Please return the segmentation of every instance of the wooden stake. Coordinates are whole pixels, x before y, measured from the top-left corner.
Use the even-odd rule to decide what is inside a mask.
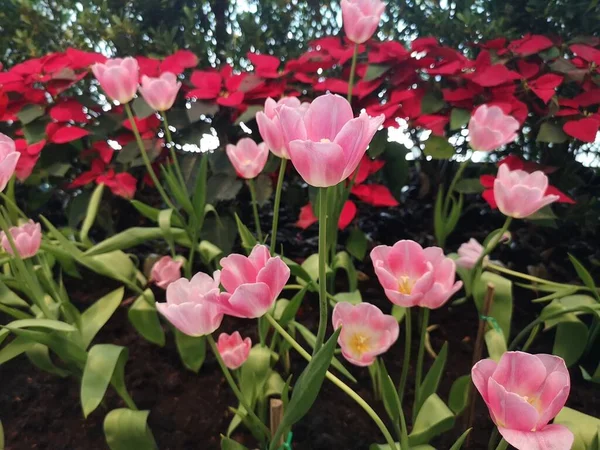
[[[492,283],[488,283],[484,302],[479,321],[478,330],[475,342],[472,363],[473,366],[482,359],[487,320],[483,317],[488,316],[492,306],[495,292],[495,287]],[[469,385],[468,399],[467,403],[468,407],[467,414],[464,421],[466,429],[472,428],[474,417],[476,398],[472,384]],[[465,448],[470,448],[471,434],[470,432],[465,443]]]
[[[283,403],[281,399],[271,398],[270,401],[270,425],[271,435],[274,435],[281,423],[283,418]],[[277,443],[278,447],[284,444],[284,436],[282,435]]]

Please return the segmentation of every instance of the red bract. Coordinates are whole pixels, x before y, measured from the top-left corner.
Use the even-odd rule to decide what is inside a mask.
[[[377,207],[392,207],[400,205],[398,202],[393,196],[389,190],[385,185],[377,184],[360,184],[362,185],[357,185],[352,188],[351,193],[358,197],[362,201]]]
[[[26,180],[31,174],[39,158],[41,152],[47,141],[43,140],[34,144],[28,145],[26,139],[15,139],[15,149],[21,154],[16,166],[15,173],[18,180],[22,182]]]
[[[50,117],[55,120],[59,122],[67,122],[71,121],[80,122],[87,122],[87,117],[83,110],[83,105],[74,99],[68,99],[63,102],[58,104],[50,109]]]
[[[283,76],[288,72],[284,70],[279,71],[279,67],[281,63],[280,59],[274,56],[268,55],[263,55],[249,52],[247,56],[254,67],[256,74],[261,77],[266,78],[279,78]]]
[[[509,44],[508,48],[514,53],[521,56],[526,56],[536,54],[553,46],[553,42],[547,37],[540,35],[526,35],[524,38],[513,41]]]
[[[63,125],[56,123],[49,123],[46,129],[46,133],[50,142],[57,144],[62,144],[71,142],[82,138],[90,134],[88,130],[74,126],[68,125]]]
[[[600,127],[600,118],[595,116],[576,120],[569,121],[564,124],[563,129],[565,133],[582,141],[591,143],[595,141],[598,132]]]
[[[555,93],[555,89],[562,83],[564,77],[554,74],[546,74],[528,83],[529,88],[541,99],[546,103],[553,97]]]
[[[186,95],[187,98],[194,98],[206,100],[216,100],[216,103],[223,106],[236,107],[242,104],[244,97],[244,92],[234,90],[232,85],[239,86],[245,75],[234,77],[231,66],[226,66],[220,72],[210,71],[193,71],[190,81],[194,85],[195,89],[190,90]]]
[[[338,228],[343,231],[352,221],[356,215],[357,211],[357,208],[353,201],[347,200],[342,209],[338,223]],[[302,229],[306,229],[319,220],[314,214],[311,203],[310,203],[301,208],[299,218],[295,225]]]
[[[116,195],[131,200],[134,196],[136,191],[137,179],[130,174],[126,172],[116,174],[113,169],[109,169],[106,173],[99,176],[95,180],[97,184],[104,184]]]

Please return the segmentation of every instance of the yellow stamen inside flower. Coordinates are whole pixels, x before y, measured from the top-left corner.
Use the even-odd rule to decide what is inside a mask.
[[[370,337],[360,333],[355,333],[350,340],[350,346],[353,352],[358,355],[362,355],[370,350]]]
[[[332,142],[330,140],[326,138],[323,138],[319,141],[322,143],[328,143]]]
[[[414,280],[411,279],[407,276],[401,276],[398,283],[398,288],[399,292],[405,295],[410,295],[415,283]]]

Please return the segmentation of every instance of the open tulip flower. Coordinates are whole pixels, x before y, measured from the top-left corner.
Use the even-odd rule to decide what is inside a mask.
[[[176,75],[170,72],[165,72],[157,78],[151,78],[147,76],[142,76],[141,84],[139,88],[141,94],[148,105],[155,110],[162,112],[171,108],[176,98],[178,92],[181,86],[181,82],[178,82]]]
[[[394,304],[405,307],[419,306],[431,309],[439,308],[449,300],[462,286],[462,281],[455,282],[456,268],[455,263],[452,259],[445,257],[442,250],[437,247],[431,247],[424,249],[416,242],[409,240],[400,240],[393,247],[381,245],[374,248],[371,252],[371,257],[376,274],[389,300]]]
[[[130,102],[134,97],[138,88],[139,74],[139,69],[138,62],[132,57],[116,58],[107,60],[104,64],[98,62],[92,66],[93,73],[108,97],[122,104]]]
[[[28,222],[18,227],[11,227],[9,231],[13,239],[17,251],[20,257],[24,259],[32,257],[36,255],[41,245],[42,236],[41,225],[30,220]],[[8,238],[3,231],[0,235],[2,246],[7,253],[14,256],[13,250]]]
[[[210,334],[216,330],[222,322],[223,314],[219,305],[219,296],[221,295],[219,287],[220,281],[220,271],[215,271],[212,277],[204,273],[198,273],[190,280],[182,278],[170,284],[166,291],[166,303],[156,303],[157,310],[164,316],[181,332],[190,336],[201,336]]]
[[[382,115],[374,118],[363,112],[358,118],[354,118],[352,109],[348,101],[339,95],[327,94],[316,98],[305,112],[298,108],[293,108],[283,105],[277,111],[288,152],[296,170],[309,185],[316,187],[327,187],[336,185],[354,173],[376,131],[386,118]]]
[[[282,105],[292,108],[299,108],[305,110],[309,107],[309,103],[301,103],[299,99],[295,97],[284,97],[277,101],[269,97],[265,102],[264,109],[256,114],[256,120],[261,136],[273,154],[281,158],[289,159],[282,131],[277,114],[276,109]]]
[[[345,302],[340,302],[334,307],[332,321],[334,329],[343,327],[337,341],[341,347],[343,356],[351,363],[358,366],[369,366],[374,362],[377,356],[386,352],[397,339],[399,334],[399,327],[398,322],[393,316],[384,314],[380,309],[369,303],[360,303],[355,305]]]
[[[514,141],[520,126],[519,122],[513,117],[504,113],[500,107],[494,106],[481,105],[475,111],[470,119],[468,127],[470,139],[470,145],[473,150],[489,152]]]
[[[227,292],[220,296],[221,309],[224,313],[232,316],[244,318],[257,318],[263,316],[274,304],[290,276],[290,270],[280,257],[271,257],[268,247],[262,245],[256,245],[248,257],[238,254],[233,254],[219,261],[222,267],[221,276],[221,283]]]
[[[379,0],[342,0],[341,5],[344,29],[345,33],[349,40],[357,44],[362,44],[371,38],[378,26],[382,15],[385,9],[385,4]]]
[[[3,191],[11,178],[15,172],[17,164],[21,155],[16,149],[16,145],[14,140],[0,132],[0,191]]]
[[[234,370],[240,367],[247,359],[252,346],[251,339],[248,337],[243,340],[238,330],[230,335],[226,333],[221,333],[218,338],[217,347],[219,353],[225,364],[229,369]]]
[[[269,153],[269,149],[265,143],[258,144],[250,138],[241,138],[236,145],[228,144],[226,147],[226,152],[229,159],[240,177],[246,179],[252,179],[258,176],[263,169],[267,161]]]
[[[154,283],[161,288],[165,289],[173,282],[181,278],[181,268],[184,262],[175,260],[167,255],[156,261],[151,270],[151,278]]]
[[[498,169],[497,177],[494,181],[493,191],[495,200],[499,210],[505,215],[514,218],[525,218],[532,215],[543,207],[559,200],[559,196],[552,194],[546,194],[548,186],[548,177],[541,171],[537,171],[530,173],[520,170],[510,170],[506,164],[502,164]]]
[[[533,355],[521,352],[508,352],[503,355],[498,363],[490,359],[480,361],[472,369],[473,382],[487,405],[492,419],[497,426],[500,433],[509,444],[519,450],[570,450],[574,440],[573,433],[564,426],[556,424],[548,424],[560,411],[564,406],[570,391],[570,376],[563,359],[556,356],[543,354]]]

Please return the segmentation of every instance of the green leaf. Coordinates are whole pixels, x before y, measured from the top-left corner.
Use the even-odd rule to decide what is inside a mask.
[[[155,110],[149,106],[142,96],[138,95],[132,102],[132,107],[136,117],[139,119],[145,119],[151,115],[155,114]]]
[[[176,329],[174,331],[175,335],[176,345],[181,359],[185,367],[193,372],[198,373],[205,360],[206,352],[206,337],[204,336],[196,337],[188,336]]]
[[[34,347],[36,343],[23,337],[17,337],[10,342],[0,350],[0,365],[5,363],[18,356],[24,353],[28,350]]]
[[[102,197],[104,188],[104,184],[99,184],[94,190],[89,201],[87,209],[86,215],[83,221],[80,232],[80,238],[83,243],[88,242],[88,235],[91,228],[96,218]]]
[[[540,127],[536,140],[537,142],[554,143],[562,143],[566,142],[569,138],[560,126],[550,122],[544,122]]]
[[[30,348],[26,350],[26,354],[31,363],[40,369],[51,374],[64,378],[70,374],[70,372],[56,366],[52,360],[49,353],[49,349],[46,345],[35,343]]]
[[[405,307],[402,307],[398,305],[393,305],[392,308],[391,315],[400,323],[403,321],[406,314],[411,312]]]
[[[236,213],[235,218],[238,230],[239,235],[241,239],[242,245],[246,250],[251,250],[258,242],[251,232],[243,223],[240,219]]]
[[[299,291],[298,291],[287,305],[283,311],[278,321],[282,327],[286,327],[295,317],[298,310],[301,305],[306,293],[308,289],[308,285],[306,285]]]
[[[581,357],[586,349],[589,333],[587,326],[582,321],[577,318],[566,318],[558,324],[556,332],[552,354],[563,358],[568,368],[574,365]]]
[[[493,303],[488,315],[496,320],[503,332],[505,339],[510,335],[510,327],[512,316],[513,307],[512,282],[506,278],[490,272],[483,272],[479,280],[475,281],[473,289],[473,295],[479,314],[481,314],[487,289],[488,283],[492,283],[495,287],[495,291]]]
[[[81,332],[83,347],[86,348],[89,346],[93,339],[100,330],[107,322],[122,302],[124,294],[124,288],[122,287],[111,292],[98,300],[85,311],[81,315]]]
[[[224,253],[221,249],[207,240],[202,240],[199,245],[199,252],[203,261],[205,265],[209,265],[211,262]]]
[[[23,125],[28,125],[36,119],[44,115],[45,114],[45,110],[42,106],[34,104],[26,104],[16,115]]]
[[[213,173],[207,181],[207,188],[206,190],[207,194],[206,201],[209,203],[215,204],[219,201],[233,200],[237,196],[243,185],[243,183],[232,174]]]
[[[594,441],[597,435],[600,431],[600,419],[583,413],[567,407],[564,407],[554,420],[554,424],[560,424],[566,426],[575,436],[574,443],[570,450],[591,450]]]
[[[134,206],[137,211],[145,217],[154,222],[158,224],[158,218],[161,210],[152,207],[142,202],[135,200],[131,200],[130,202],[132,206]],[[172,222],[171,225],[181,228],[183,225],[180,220],[176,215],[171,217]]]
[[[5,442],[4,431],[1,420],[0,422],[0,450],[4,450],[5,448]]]
[[[597,300],[600,302],[600,294],[596,288],[594,281],[591,275],[579,260],[572,255],[570,253],[568,256],[578,275],[585,285],[587,287],[591,290]]]
[[[463,375],[454,381],[451,387],[448,401],[448,405],[455,415],[459,415],[465,410],[468,405],[469,390],[471,387],[471,375]]]
[[[484,337],[489,355],[492,360],[498,362],[503,354],[507,351],[507,341],[502,330],[497,330],[492,327],[485,333]]]
[[[379,383],[381,387],[381,392],[385,409],[393,423],[399,423],[402,412],[400,400],[395,386],[388,372],[382,359],[379,364]]]
[[[256,113],[260,111],[263,111],[263,106],[257,105],[250,105],[252,106],[248,106],[246,110],[236,119],[235,124],[236,125],[238,125],[243,122],[246,123],[250,121],[255,119]]]
[[[389,70],[391,66],[378,64],[370,64],[367,68],[367,70],[362,80],[365,82],[372,81],[379,78]]]
[[[469,434],[472,430],[472,428],[469,428],[462,434],[452,446],[449,450],[459,450],[461,449]]]
[[[346,271],[348,279],[349,287],[349,291],[356,291],[358,287],[358,280],[356,270],[349,254],[345,251],[341,251],[335,255],[333,260],[332,267],[335,273],[338,269],[342,269]]]
[[[477,194],[482,193],[484,189],[479,179],[477,178],[461,178],[456,184],[454,189],[458,192],[464,194]]]
[[[451,112],[450,119],[450,130],[452,131],[457,130],[468,124],[470,119],[471,115],[470,111],[464,109],[458,108],[453,108]]]
[[[200,224],[199,228],[201,231],[205,215],[206,200],[207,194],[208,161],[208,157],[206,155],[202,155],[201,157],[198,174],[196,179],[192,201],[196,217]]]
[[[420,395],[415,402],[415,406],[418,414],[424,403],[425,399],[429,398],[432,394],[436,393],[445,368],[448,351],[448,345],[446,341],[431,367],[424,379],[421,385]]]
[[[4,282],[0,281],[0,304],[15,307],[28,308],[29,304],[15,293],[15,292],[8,288]]]
[[[444,137],[438,136],[432,134],[429,138],[425,143],[424,151],[426,155],[430,156],[434,159],[450,159],[455,153],[455,149]]]
[[[353,228],[350,232],[350,234],[346,242],[346,249],[348,253],[360,261],[364,260],[366,254],[368,243],[368,238],[364,232],[357,228]]]
[[[117,250],[123,250],[134,247],[149,241],[157,239],[162,239],[163,235],[163,231],[158,227],[151,227],[147,228],[137,227],[133,227],[115,235],[99,243],[92,247],[84,253],[87,256],[99,255]],[[172,228],[171,233],[176,240],[187,235],[184,230],[176,228]]]
[[[445,104],[441,92],[437,91],[427,91],[423,97],[421,103],[421,114],[433,114],[439,111],[444,108]]]
[[[108,413],[104,421],[104,431],[107,443],[111,450],[154,450],[158,449],[151,432],[147,425],[147,419],[150,411],[136,411],[123,408],[113,410]]]
[[[407,185],[409,178],[409,163],[406,159],[406,156],[409,150],[404,145],[397,142],[388,142],[383,153],[383,158],[386,163],[382,170],[385,183],[396,200],[400,200],[402,197],[402,190]]]
[[[452,412],[436,393],[426,399],[416,418],[412,431],[409,436],[409,440],[411,447],[416,445],[425,444],[429,442],[435,437],[451,429],[454,425],[455,418]]]
[[[336,330],[323,346],[313,357],[299,377],[297,381],[281,422],[270,444],[270,450],[276,450],[278,446],[277,443],[283,432],[304,417],[309,410],[316,399],[334,354],[339,334],[342,328]]]
[[[247,447],[241,444],[234,440],[223,435],[221,435],[221,450],[249,450]]]
[[[437,242],[439,246],[444,247],[447,235],[446,233],[445,218],[443,210],[444,196],[444,189],[443,185],[439,185],[436,201],[434,207],[434,232]]]
[[[76,328],[72,325],[61,321],[49,319],[41,318],[35,318],[31,319],[26,319],[16,320],[4,326],[2,326],[12,331],[13,329],[28,328],[41,328],[50,330],[70,332],[71,331],[76,331]]]
[[[256,197],[258,205],[261,206],[265,205],[271,197],[273,193],[273,185],[270,179],[266,174],[262,173],[257,177],[254,180],[256,191]]]
[[[124,368],[128,355],[128,350],[124,347],[111,344],[99,344],[94,346],[90,349],[82,377],[81,384],[81,401],[84,417],[88,417],[100,404],[108,387],[111,382],[119,394],[124,394],[128,397],[125,385],[124,376]]]
[[[155,305],[155,300],[154,295],[151,289],[146,289],[143,294],[137,298],[128,311],[128,316],[130,321],[136,329],[145,339],[162,347],[165,343],[165,336],[164,331],[161,325]]]
[[[368,156],[373,159],[379,156],[384,153],[388,145],[388,130],[385,128],[376,133],[371,141],[367,150]]]
[[[336,303],[343,302],[350,303],[354,305],[358,304],[362,302],[362,298],[361,294],[359,290],[356,290],[351,292],[341,292],[334,295],[333,297]]]

